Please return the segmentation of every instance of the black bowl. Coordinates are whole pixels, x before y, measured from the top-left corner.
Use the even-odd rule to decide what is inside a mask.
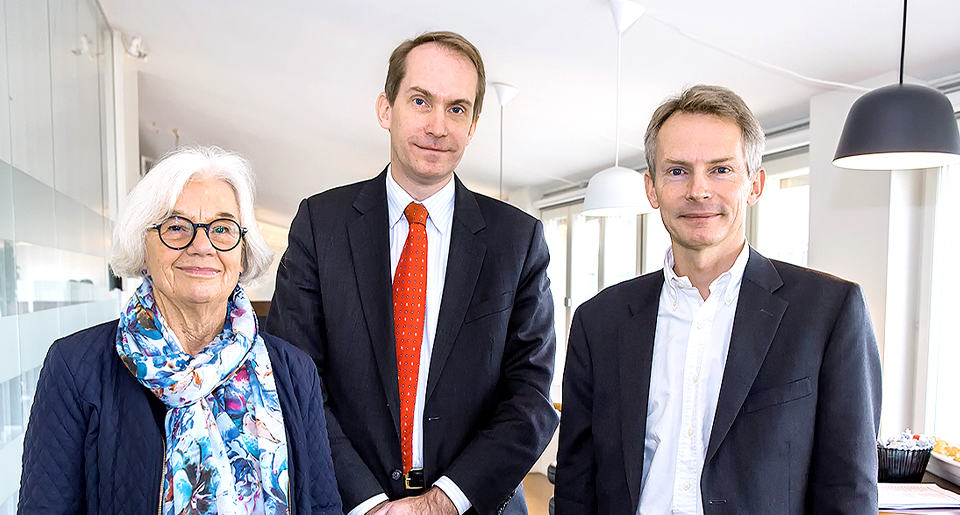
[[[931,455],[931,449],[890,449],[878,445],[879,475],[879,482],[920,483]]]

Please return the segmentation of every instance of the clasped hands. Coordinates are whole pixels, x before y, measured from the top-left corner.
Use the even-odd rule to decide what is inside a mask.
[[[366,515],[404,515],[409,514],[416,515],[420,514],[439,515],[458,515],[458,510],[454,504],[440,488],[432,487],[423,494],[392,501],[384,501],[368,511]]]

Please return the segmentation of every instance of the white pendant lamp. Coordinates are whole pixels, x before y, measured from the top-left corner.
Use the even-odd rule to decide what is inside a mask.
[[[833,164],[842,168],[865,170],[896,170],[934,168],[960,162],[960,133],[951,103],[943,93],[929,87],[903,83],[907,1],[904,0],[899,79],[899,83],[874,90],[857,99],[849,111],[837,148]]]
[[[496,92],[500,107],[499,162],[499,199],[504,201],[503,192],[503,130],[504,108],[519,92],[518,88],[509,84],[501,82],[490,82],[489,84]]]
[[[644,13],[644,7],[631,0],[610,0],[611,8],[618,32],[616,108],[616,145],[614,166],[598,172],[589,181],[584,201],[583,212],[584,216],[605,216],[634,215],[649,211],[651,208],[646,199],[642,174],[634,170],[619,166],[620,132],[619,116],[621,75],[621,50],[622,36]]]

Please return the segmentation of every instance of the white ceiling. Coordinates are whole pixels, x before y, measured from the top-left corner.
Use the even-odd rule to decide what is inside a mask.
[[[616,32],[606,0],[488,0],[484,2],[425,0],[382,1],[278,0],[99,0],[111,24],[126,34],[142,36],[150,59],[139,64],[141,148],[146,155],[160,155],[174,146],[173,128],[178,129],[181,144],[215,144],[242,153],[252,161],[258,176],[260,218],[286,225],[301,198],[331,187],[378,174],[388,159],[388,135],[376,122],[373,102],[382,89],[388,55],[400,41],[427,30],[446,29],[462,33],[482,51],[488,80],[512,83],[521,91],[505,110],[504,190],[528,186],[560,186],[613,164],[615,133]],[[688,85],[704,82],[726,85],[742,95],[767,129],[807,117],[809,97],[828,90],[734,57],[738,54],[822,79],[855,83],[898,69],[902,4],[895,0],[813,0],[786,2],[771,0],[647,0],[648,14],[623,35],[622,165],[639,166],[642,162],[642,136],[650,113],[663,98]],[[906,74],[926,81],[960,73],[960,0],[913,0],[909,7]],[[499,108],[493,89],[488,89],[478,131],[457,172],[469,186],[495,195],[497,189]],[[683,35],[670,25],[697,39],[730,51],[725,53]]]

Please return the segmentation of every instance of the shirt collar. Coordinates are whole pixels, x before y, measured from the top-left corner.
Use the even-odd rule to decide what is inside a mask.
[[[749,245],[745,244],[731,268],[716,278],[709,287],[712,295],[716,288],[723,286],[722,294],[725,302],[731,303],[737,298],[745,269],[749,256]],[[671,244],[667,249],[664,261],[664,272],[665,284],[669,287],[675,307],[679,294],[679,289],[693,287],[688,277],[679,277],[674,270],[675,261]]]
[[[455,198],[455,178],[451,179],[445,186],[429,197],[420,202],[427,209],[428,219],[439,232],[443,233],[445,228],[450,227],[450,220],[453,215],[453,210]],[[403,218],[405,209],[410,203],[416,201],[393,178],[390,165],[388,165],[386,176],[386,187],[388,207],[388,221],[391,228]]]

